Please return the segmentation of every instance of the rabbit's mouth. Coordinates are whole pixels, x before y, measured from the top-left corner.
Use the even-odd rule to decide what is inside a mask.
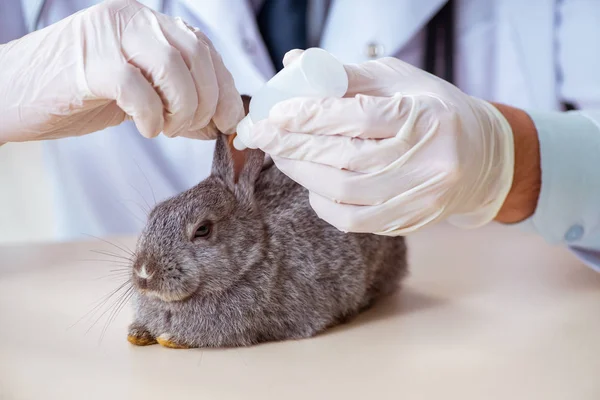
[[[165,302],[179,302],[184,301],[191,297],[198,289],[197,278],[189,273],[183,273],[179,268],[160,266],[143,262],[136,265],[133,270],[132,279],[134,286],[140,294],[149,297],[155,298]]]
[[[140,294],[149,297],[155,298],[165,302],[180,302],[185,301],[191,297],[197,290],[197,288],[189,284],[181,285],[183,284],[175,284],[175,285],[155,283],[151,284],[145,279],[134,279],[134,286]]]

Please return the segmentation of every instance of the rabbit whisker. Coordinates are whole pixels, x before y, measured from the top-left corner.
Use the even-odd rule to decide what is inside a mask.
[[[116,318],[123,308],[128,302],[133,294],[133,288],[131,285],[125,292],[125,293],[121,295],[119,300],[113,304],[112,308],[112,312],[110,313],[106,323],[105,324],[101,333],[100,340],[101,342],[105,335],[108,328]]]
[[[87,236],[94,238],[112,246],[118,249],[131,256],[135,256],[135,253],[126,246],[122,244],[119,245],[117,244],[102,238],[92,235],[88,234],[84,234]]]
[[[124,267],[120,267],[114,268],[108,271],[111,272],[123,272],[130,273],[131,271],[131,266],[128,266]]]
[[[144,172],[142,168],[141,168],[138,163],[134,158],[134,162],[137,166],[140,172],[144,178],[147,184],[150,189],[153,198],[154,204],[155,206],[157,203],[156,197],[153,189],[147,176]]]
[[[141,193],[134,185],[130,184],[129,185],[130,187],[135,190],[140,197],[144,202],[146,206],[146,208],[142,207],[142,205],[132,200],[130,200],[139,206],[140,206],[140,209],[142,209],[146,215],[147,216],[148,216],[152,208],[145,198]]]
[[[122,255],[119,255],[101,250],[91,250],[89,251],[98,254],[107,256],[112,257],[123,260],[127,262],[131,262],[132,261],[130,257],[126,257]]]
[[[130,265],[130,263],[126,261],[121,260],[107,259],[78,259],[78,261],[87,262],[97,262],[106,263],[121,264]]]
[[[118,272],[112,273],[94,278],[92,279],[95,281],[103,279],[122,279],[128,277],[130,274],[130,272],[122,271],[123,272]]]
[[[95,320],[86,331],[86,333],[90,333],[88,332],[99,322],[102,317],[113,310],[114,310],[115,305],[120,302],[125,295],[130,291],[131,287],[131,285],[130,286],[126,288],[125,292],[120,293],[117,297],[111,304],[111,305],[106,308]],[[129,279],[124,283],[129,284],[130,284],[130,283]],[[126,287],[122,285],[121,287]]]
[[[106,295],[97,300],[89,305],[94,307],[90,310],[70,326],[67,328],[70,329],[80,322],[86,318],[93,318],[95,314],[99,311],[99,309],[103,306],[115,295],[120,291],[127,287],[132,282],[128,279]]]
[[[123,200],[119,200],[119,201],[125,210],[139,222],[144,225],[145,221],[133,211],[124,203],[126,202],[130,202],[134,204],[138,207],[139,207],[142,212],[147,216],[148,216],[148,212],[142,207],[142,205],[137,202],[133,200],[127,199]]]

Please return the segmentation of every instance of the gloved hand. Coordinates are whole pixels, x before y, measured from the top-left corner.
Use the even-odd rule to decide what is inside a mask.
[[[349,78],[349,89],[345,98],[298,98],[278,103],[271,110],[269,118],[256,124],[251,132],[253,143],[272,156],[279,170],[310,190],[310,204],[321,218],[343,231],[397,235],[406,234],[445,219],[460,227],[478,227],[492,220],[502,205],[512,183],[514,158],[512,130],[507,121],[495,107],[485,101],[468,96],[449,83],[395,58],[385,58],[345,67]],[[294,51],[286,56],[284,64],[289,65],[299,53]]]
[[[162,131],[169,137],[180,136],[202,139],[216,138],[216,128],[226,133],[231,133],[244,114],[242,102],[231,75],[211,43],[200,31],[185,24],[182,20],[157,13],[134,0],[110,0],[84,10],[43,29],[1,46],[0,53],[0,142],[39,140],[86,134],[119,124],[126,119],[133,119],[139,131],[146,137],[154,137]]]

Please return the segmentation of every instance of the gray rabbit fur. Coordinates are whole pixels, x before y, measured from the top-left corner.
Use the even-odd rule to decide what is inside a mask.
[[[318,217],[311,207],[307,190],[289,178],[267,161],[262,151],[248,149],[242,155],[242,162],[229,144],[228,137],[223,135],[217,139],[211,176],[192,188],[157,205],[152,211],[138,242],[131,277],[134,289],[134,321],[129,328],[128,340],[135,345],[159,344],[175,348],[248,346],[264,342],[307,338],[348,320],[398,288],[407,271],[407,254],[404,238],[341,232]]]

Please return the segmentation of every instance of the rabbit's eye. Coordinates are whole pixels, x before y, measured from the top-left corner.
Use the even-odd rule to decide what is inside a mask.
[[[194,235],[194,238],[201,238],[206,237],[211,234],[211,229],[212,227],[210,222],[203,222],[197,229]]]

